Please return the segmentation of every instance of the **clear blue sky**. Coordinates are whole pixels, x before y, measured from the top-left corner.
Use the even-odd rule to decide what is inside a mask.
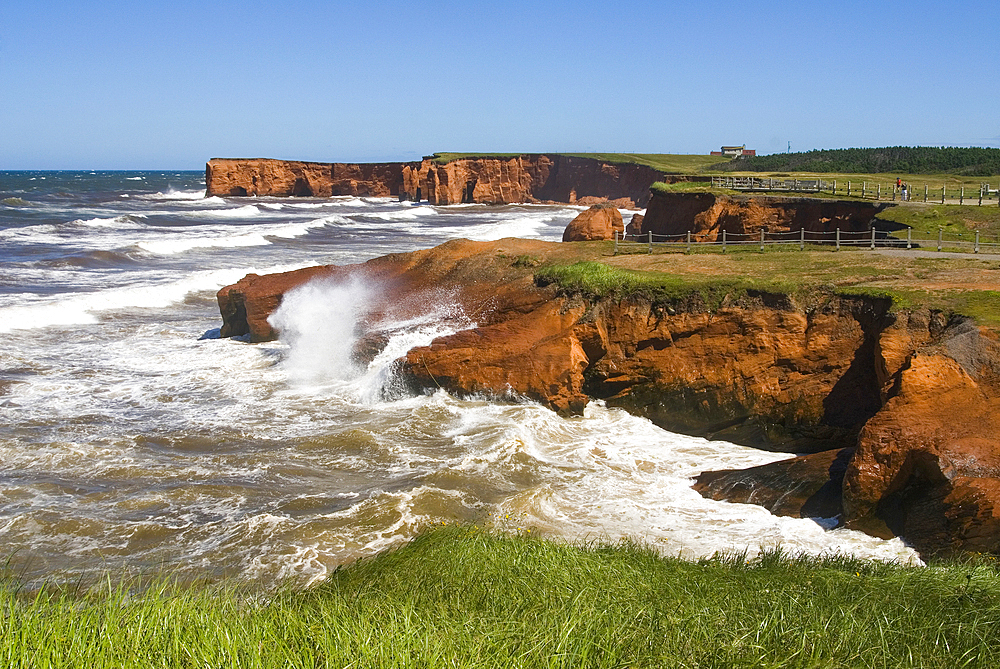
[[[959,2],[695,2],[584,1],[570,2],[406,2],[108,1],[2,0],[0,14],[0,169],[200,169],[210,157],[269,157],[326,161],[410,160],[434,151],[599,151],[707,153],[723,144],[744,144],[763,153],[820,148],[899,145],[1000,146],[1000,4],[996,0]]]

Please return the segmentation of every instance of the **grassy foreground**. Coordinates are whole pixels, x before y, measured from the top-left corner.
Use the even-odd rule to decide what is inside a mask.
[[[408,545],[341,570],[316,589],[256,599],[234,589],[160,586],[135,597],[118,587],[81,594],[47,593],[27,596],[3,589],[0,622],[0,665],[10,667],[617,667],[992,667],[1000,655],[1000,582],[995,565],[916,568],[843,558],[790,558],[776,551],[749,560],[739,555],[692,562],[660,557],[647,548],[630,544],[572,547],[524,535],[504,536],[477,527],[445,527],[426,532]]]

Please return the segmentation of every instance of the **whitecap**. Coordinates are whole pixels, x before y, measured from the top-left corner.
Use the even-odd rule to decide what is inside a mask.
[[[254,205],[245,205],[232,209],[202,209],[185,212],[185,215],[202,216],[217,218],[244,218],[256,216],[262,212]]]
[[[223,269],[194,272],[181,279],[170,281],[151,282],[143,285],[133,285],[90,292],[66,294],[56,296],[35,297],[22,304],[0,308],[0,332],[23,329],[33,329],[59,326],[96,323],[101,312],[127,308],[161,308],[181,301],[191,293],[215,291],[242,278],[248,273],[258,272],[263,273],[293,269],[304,265],[292,265],[262,270],[250,268]]]
[[[208,200],[213,198],[206,198],[206,190],[188,191],[181,191],[170,189],[170,190],[142,196],[147,199],[168,200]]]

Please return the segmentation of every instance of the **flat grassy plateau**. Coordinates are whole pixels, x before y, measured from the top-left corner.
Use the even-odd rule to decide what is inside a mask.
[[[0,596],[0,663],[8,667],[713,667],[993,667],[1000,654],[1000,576],[994,561],[912,568],[844,557],[789,557],[776,550],[753,557],[737,554],[696,561],[662,557],[637,544],[571,546],[535,538],[528,532],[509,534],[475,526],[430,529],[403,547],[336,571],[324,584],[307,591],[255,594],[232,587],[195,586],[177,587],[163,581],[137,595],[120,585],[20,593],[8,585]]]

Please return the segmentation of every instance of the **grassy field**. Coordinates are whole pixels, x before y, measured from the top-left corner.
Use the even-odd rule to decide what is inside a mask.
[[[993,242],[1000,239],[1000,207],[994,202],[991,206],[906,203],[888,209],[879,215],[879,219],[909,226],[916,233],[936,235],[938,228],[942,228],[949,236],[968,235],[978,229],[983,237],[989,236]]]
[[[647,244],[620,245],[616,256],[611,242],[579,242],[572,245],[572,255],[566,250],[541,259],[535,273],[541,282],[557,284],[568,291],[579,291],[593,296],[643,294],[655,300],[674,301],[697,293],[711,309],[753,291],[790,295],[799,305],[818,304],[834,295],[864,295],[890,298],[896,310],[923,306],[974,318],[979,324],[1000,329],[1000,261],[963,254],[942,258],[890,255],[847,246],[836,252],[832,246],[806,245],[805,251],[798,251],[798,244],[765,247],[763,253],[754,245],[729,247],[724,255],[720,246],[693,245],[691,253],[685,253],[685,245],[654,245],[654,253],[649,255]]]
[[[429,530],[407,545],[335,572],[326,582],[312,590],[256,596],[233,587],[159,585],[136,595],[119,586],[19,594],[11,582],[0,593],[0,662],[6,667],[312,667],[923,667],[993,667],[1000,652],[1000,579],[994,561],[909,568],[843,557],[791,557],[774,550],[753,558],[738,554],[693,562],[661,557],[648,548],[632,544],[571,546],[539,539],[526,532],[511,536],[469,526]]]
[[[701,155],[667,154],[592,153],[564,153],[550,155],[562,155],[589,158],[612,163],[630,163],[645,165],[669,173],[691,174],[700,172],[704,167],[719,162],[719,156]],[[442,164],[464,158],[511,158],[526,154],[520,153],[452,153],[443,152],[433,154],[435,162]]]

